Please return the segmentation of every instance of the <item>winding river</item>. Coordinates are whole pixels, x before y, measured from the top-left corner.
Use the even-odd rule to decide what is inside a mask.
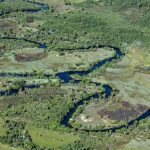
[[[76,80],[71,77],[71,76],[76,74],[81,76],[85,76],[97,69],[102,67],[103,66],[107,63],[111,63],[114,60],[118,60],[124,55],[119,48],[107,45],[99,45],[98,48],[108,47],[109,48],[113,49],[115,52],[115,56],[110,57],[98,62],[98,63],[95,64],[87,70],[85,71],[72,71],[60,72],[55,75],[60,79],[60,80],[64,82],[64,84],[71,83],[78,83],[82,81],[80,80]],[[99,98],[100,94],[98,93],[94,93],[96,94],[91,95],[88,97],[80,100],[76,103],[74,105],[69,111],[62,119],[61,124],[65,126],[66,127],[73,128],[73,127],[69,122],[73,115],[76,111],[78,107],[84,105],[85,102],[88,101],[92,100],[92,98]],[[148,110],[140,116],[135,119],[128,122],[127,125],[123,125],[115,127],[109,128],[92,130],[90,129],[77,129],[79,130],[83,130],[88,132],[91,131],[96,132],[100,131],[103,132],[110,131],[114,132],[119,129],[126,127],[127,128],[132,125],[137,121],[139,121],[146,118],[150,116],[150,109]],[[49,6],[45,4],[37,2],[33,2],[29,0],[23,0],[29,2],[36,5],[40,7],[38,10],[31,9],[27,10],[22,10],[24,11],[32,13],[34,13],[45,10],[44,11],[49,9]],[[1,39],[7,39],[22,40],[30,43],[37,44],[39,48],[46,49],[48,45],[40,43],[23,38],[19,37],[15,38],[9,37],[1,37]],[[112,94],[112,88],[108,85],[107,84],[103,85],[103,87],[105,90],[105,97],[106,99],[110,97]],[[16,76],[21,77],[27,77],[22,74],[16,74]],[[7,75],[3,73],[0,74],[1,77],[5,77]],[[96,86],[98,86],[101,84],[99,83],[95,83]],[[13,90],[10,94],[14,94],[14,92]],[[5,0],[0,0],[0,2],[3,2]],[[31,89],[35,87],[31,85]],[[94,48],[93,45],[92,47],[88,47],[90,48]],[[7,12],[6,14],[10,13],[11,12]],[[36,88],[39,86],[35,86]],[[16,92],[18,92],[19,91],[14,91]],[[3,15],[5,14],[0,14]],[[82,47],[81,49],[83,49]],[[87,47],[86,49],[88,49]]]
[[[21,0],[23,1],[30,2],[28,3],[34,4],[40,8],[36,9],[25,9],[19,10],[19,9],[16,11],[8,11],[4,13],[0,14],[0,16],[6,15],[12,12],[19,12],[19,11],[32,13],[36,13],[41,11],[45,11],[49,9],[49,6],[43,3],[35,2],[28,0]],[[4,2],[6,0],[0,0],[0,3]]]

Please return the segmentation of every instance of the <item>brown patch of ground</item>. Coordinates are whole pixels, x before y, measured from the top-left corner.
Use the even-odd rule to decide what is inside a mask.
[[[117,140],[116,145],[118,148],[122,148],[123,146],[129,142],[130,141],[124,140],[123,139],[118,141]]]
[[[0,31],[11,29],[12,29],[16,28],[17,24],[14,20],[0,20]]]
[[[29,62],[39,60],[47,57],[48,55],[49,54],[45,52],[42,52],[38,53],[27,54],[27,53],[18,54],[15,56],[15,60],[19,62],[22,62],[31,61]]]
[[[97,112],[97,114],[99,114],[102,118],[106,118],[112,120],[119,121],[117,122],[122,121],[127,121],[131,119],[136,117],[136,116],[140,115],[146,111],[147,109],[147,107],[143,105],[139,104],[136,106],[132,105],[128,102],[124,102],[124,101],[122,102],[118,102],[121,103],[117,105],[119,105],[118,109],[117,107],[116,110],[111,110],[111,106],[110,108],[105,108]]]

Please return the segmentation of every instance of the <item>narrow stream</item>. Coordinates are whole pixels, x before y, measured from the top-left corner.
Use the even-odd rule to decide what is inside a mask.
[[[34,4],[40,7],[38,8],[40,9],[25,9],[14,11],[10,11],[0,14],[0,16],[2,16],[8,14],[12,12],[19,12],[19,11],[32,13],[34,13],[32,14],[37,13],[41,11],[45,11],[49,9],[49,6],[48,5],[43,3],[35,2],[28,0],[21,0],[23,1],[30,2],[28,3]],[[0,3],[4,2],[6,0],[0,0]],[[14,1],[14,3],[15,3],[15,2]]]

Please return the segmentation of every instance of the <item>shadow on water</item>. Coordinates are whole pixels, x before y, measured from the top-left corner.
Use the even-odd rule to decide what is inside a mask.
[[[1,89],[0,93],[0,96],[6,96],[15,95],[19,93],[20,89],[12,89],[8,91],[2,91]],[[26,91],[28,89],[32,89],[39,88],[42,86],[40,85],[36,84],[38,85],[34,84],[30,84],[32,85],[26,85],[21,87],[21,88],[23,92],[26,88]]]

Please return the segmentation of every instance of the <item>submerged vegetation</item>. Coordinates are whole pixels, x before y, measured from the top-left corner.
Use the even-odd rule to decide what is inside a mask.
[[[143,149],[149,147],[148,143],[150,138],[150,70],[150,31],[149,27],[150,15],[150,7],[149,0],[46,0],[0,0],[0,104],[0,149],[32,150],[49,150],[53,149],[66,150],[92,149],[126,150],[133,148],[137,149],[139,140]]]

